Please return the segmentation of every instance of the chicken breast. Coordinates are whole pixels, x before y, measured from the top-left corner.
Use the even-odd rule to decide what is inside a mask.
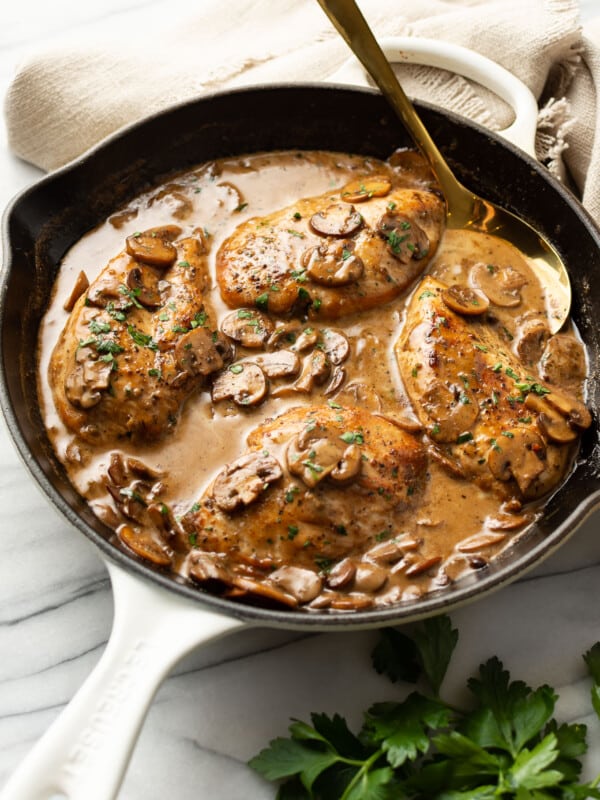
[[[551,491],[566,474],[579,432],[591,424],[589,412],[575,397],[544,382],[521,363],[510,348],[510,338],[505,329],[486,313],[487,300],[484,294],[465,287],[451,287],[428,276],[416,289],[408,308],[405,326],[394,348],[402,379],[413,406],[431,441],[433,454],[455,473],[506,496],[531,499]]]
[[[206,245],[200,236],[177,240],[181,229],[171,225],[128,236],[125,250],[115,257],[76,301],[67,323],[53,352],[49,368],[49,379],[58,412],[65,425],[84,440],[98,442],[116,441],[124,437],[146,441],[158,440],[175,426],[182,405],[189,394],[233,357],[232,346],[215,328],[205,296],[209,283],[206,261]]]
[[[248,437],[248,450],[220,472],[197,503],[175,527],[170,544],[176,550],[188,552],[188,571],[195,582],[213,587],[217,578],[228,591],[294,605],[308,598],[299,587],[309,582],[311,601],[321,591],[324,573],[348,556],[359,557],[382,540],[402,535],[402,521],[416,506],[424,484],[426,461],[424,450],[418,440],[389,420],[358,408],[323,406],[297,407],[258,426]]]
[[[445,216],[444,204],[437,192],[394,184],[394,177],[385,175],[355,180],[340,190],[304,199],[266,217],[254,217],[240,225],[222,245],[217,255],[217,280],[223,300],[231,307],[257,306],[274,314],[307,313],[313,318],[334,319],[390,301],[405,291],[423,271],[438,247]]]

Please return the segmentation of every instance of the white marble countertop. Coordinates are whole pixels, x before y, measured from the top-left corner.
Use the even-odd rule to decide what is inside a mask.
[[[370,702],[394,698],[397,690],[370,670],[369,655],[375,632],[305,635],[266,631],[245,631],[187,656],[160,689],[148,716],[119,797],[131,800],[265,798],[274,798],[274,790],[244,763],[274,736],[285,734],[290,716],[306,719],[311,711],[341,712],[355,725]],[[100,656],[110,630],[113,603],[106,571],[94,548],[53,511],[17,457],[4,425],[0,423],[0,524],[3,552],[0,562],[0,786],[73,695]],[[515,674],[533,684],[550,683],[560,692],[559,719],[589,723],[591,751],[584,764],[588,774],[600,770],[600,726],[592,714],[581,654],[600,637],[600,513],[593,514],[560,552],[515,584],[452,615],[461,632],[457,658],[449,680],[458,684],[486,658],[497,653]],[[0,29],[0,91],[3,96],[17,62],[24,53],[49,45],[59,37],[74,40],[83,29],[107,29],[147,7],[170,9],[166,0],[103,0],[89,4],[66,0],[21,0],[4,4]],[[3,130],[0,139],[0,207],[41,173],[10,155]],[[597,13],[596,0],[581,0],[584,17]]]

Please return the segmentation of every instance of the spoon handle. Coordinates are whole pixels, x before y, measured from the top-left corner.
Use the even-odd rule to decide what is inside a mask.
[[[427,159],[445,194],[456,194],[457,187],[465,191],[450,170],[413,106],[400,85],[391,66],[375,38],[363,15],[354,0],[318,0],[320,5],[342,37],[370,75],[401,120],[422,153]]]

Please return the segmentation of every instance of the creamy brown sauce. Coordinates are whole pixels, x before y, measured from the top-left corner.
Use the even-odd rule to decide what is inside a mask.
[[[82,239],[66,255],[57,277],[54,295],[41,329],[39,358],[41,403],[50,439],[74,486],[103,520],[117,529],[124,524],[106,488],[106,475],[115,452],[137,459],[161,475],[160,500],[179,519],[197,503],[219,472],[245,452],[247,435],[264,419],[276,417],[297,405],[364,405],[368,410],[388,416],[421,440],[424,435],[403,385],[394,353],[412,290],[380,307],[324,322],[313,319],[301,321],[301,329],[332,329],[343,332],[350,344],[350,357],[342,363],[346,374],[340,389],[325,395],[329,381],[307,394],[281,390],[293,385],[294,379],[274,378],[265,401],[247,410],[229,399],[213,404],[209,386],[187,398],[174,430],[157,443],[119,441],[102,444],[83,442],[65,426],[57,412],[47,376],[52,352],[69,315],[62,307],[82,269],[91,283],[111,258],[123,249],[125,237],[135,232],[173,223],[181,227],[183,237],[203,228],[210,247],[208,259],[212,280],[206,301],[219,322],[232,310],[222,301],[215,277],[215,258],[222,243],[247,219],[276,212],[302,198],[336,190],[356,175],[383,173],[390,168],[372,159],[325,153],[280,153],[225,160],[195,169],[141,196]],[[323,586],[307,607],[357,608],[412,600],[429,591],[440,589],[474,569],[480,569],[524,534],[539,512],[539,502],[510,501],[450,471],[442,460],[429,456],[422,493],[415,511],[390,520],[375,519],[358,557],[385,570],[385,579],[379,584],[349,580],[341,589],[328,591],[328,576],[340,560],[331,559],[320,569],[314,568]],[[514,253],[502,242],[455,231],[446,232],[427,273],[447,284],[467,284],[473,263],[500,266],[514,264]],[[514,349],[528,320],[546,320],[551,303],[533,273],[528,273],[518,306],[493,306],[497,325],[506,331],[506,346]],[[187,576],[195,537],[186,548],[175,549],[171,568]],[[377,555],[384,542],[404,541],[407,547],[388,558]],[[581,396],[581,376],[576,372],[566,376],[567,389]],[[254,351],[238,347],[236,360],[251,357]],[[527,365],[528,374],[538,367]]]

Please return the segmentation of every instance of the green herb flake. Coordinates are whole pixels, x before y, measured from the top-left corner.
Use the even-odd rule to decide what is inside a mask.
[[[291,524],[287,526],[288,535],[287,539],[292,540],[298,535],[299,531],[299,527],[296,525]]]
[[[362,432],[355,432],[345,431],[339,438],[348,444],[357,444],[361,445],[364,444],[364,438]]]
[[[457,440],[457,444],[462,444],[470,441],[473,440],[473,435],[469,430],[458,435]]]
[[[255,305],[262,310],[266,310],[268,307],[268,301],[269,297],[267,291],[255,298]]]
[[[231,364],[228,369],[231,373],[235,374],[239,374],[243,372],[244,368],[242,364]]]

